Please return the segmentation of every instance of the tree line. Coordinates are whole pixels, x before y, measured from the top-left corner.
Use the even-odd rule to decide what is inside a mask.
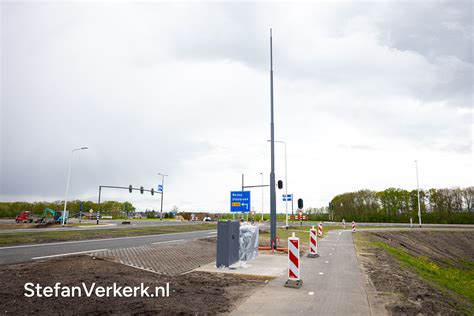
[[[114,218],[128,217],[128,215],[133,215],[136,209],[131,202],[104,201],[100,205],[100,209],[98,203],[87,201],[74,200],[72,201],[68,201],[67,208],[69,210],[70,216],[72,216],[80,212],[81,208],[83,213],[91,211],[95,212],[100,210],[101,214],[111,216]],[[55,201],[53,202],[0,202],[0,217],[14,217],[19,213],[23,211],[29,211],[39,216],[44,213],[45,207],[56,211],[62,211],[64,208],[64,201]]]
[[[368,190],[363,190],[341,194],[336,196],[331,200],[329,214],[335,221],[340,221],[345,218],[346,221],[375,222],[409,222],[411,217],[414,223],[418,223],[418,203],[417,190],[408,191],[403,189],[393,188],[389,188],[379,192]],[[474,224],[474,187],[461,188],[460,187],[451,188],[420,190],[420,205],[422,216],[423,223],[455,223]]]

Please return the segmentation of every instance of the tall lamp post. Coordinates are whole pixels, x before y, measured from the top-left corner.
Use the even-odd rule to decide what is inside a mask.
[[[278,140],[273,141],[276,143],[280,143],[284,145],[285,155],[285,193],[286,197],[285,200],[286,218],[286,227],[288,227],[288,190],[287,171],[287,155],[286,144],[284,141]],[[270,141],[269,139],[268,141]]]
[[[271,235],[270,242],[272,248],[276,248],[276,199],[275,176],[275,168],[274,145],[274,108],[273,85],[273,64],[272,41],[272,29],[270,29],[270,87],[271,119],[270,127],[271,131],[271,161],[270,184],[270,231]]]
[[[169,176],[161,173],[158,173],[158,175],[162,176],[161,191],[161,201],[160,216],[162,216],[163,205],[164,193],[164,177],[165,177]]]
[[[260,173],[262,180],[262,209],[261,213],[262,217],[261,218],[263,223],[264,219],[264,186],[263,188],[264,183],[264,179],[263,172]]]
[[[422,226],[421,217],[421,213],[420,196],[419,189],[418,172],[418,167],[417,160],[415,160],[416,172],[417,186],[417,190],[418,208],[419,225],[420,229]]]
[[[82,148],[73,149],[71,152],[70,162],[69,167],[67,182],[66,190],[66,194],[64,206],[64,210],[62,216],[62,226],[66,225],[65,224],[65,219],[67,206],[68,192],[69,188],[70,178],[72,163],[73,155],[75,151],[86,150],[89,148],[87,147],[80,147]]]

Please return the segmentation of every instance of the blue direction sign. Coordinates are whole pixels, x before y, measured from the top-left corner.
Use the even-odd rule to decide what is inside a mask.
[[[283,201],[292,201],[293,197],[293,194],[289,194],[287,195],[283,194],[282,197],[283,197]]]
[[[250,191],[231,191],[230,197],[231,199],[231,212],[249,212],[251,209],[251,204]]]

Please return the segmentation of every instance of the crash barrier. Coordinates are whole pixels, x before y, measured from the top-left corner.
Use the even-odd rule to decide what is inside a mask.
[[[317,232],[314,226],[312,226],[312,228],[310,230],[310,251],[308,255],[309,258],[314,258],[319,257],[317,245]]]
[[[323,236],[323,226],[321,222],[320,222],[318,226],[318,236],[321,237]]]
[[[240,225],[240,236],[239,240],[240,246],[239,253],[239,257],[241,261],[248,261],[252,260],[256,258],[258,254],[259,236],[259,229],[257,226],[247,225]]]
[[[355,232],[356,230],[356,225],[354,221],[352,221],[352,232]]]
[[[300,288],[304,282],[301,280],[300,271],[299,240],[297,236],[296,238],[294,232],[292,235],[293,236],[288,238],[288,279],[285,284],[285,287],[296,288]]]

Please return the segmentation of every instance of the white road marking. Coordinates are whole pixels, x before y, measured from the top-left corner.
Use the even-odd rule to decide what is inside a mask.
[[[36,257],[32,258],[32,260],[36,260],[40,259],[57,257],[68,256],[72,255],[81,254],[87,253],[105,251],[109,249],[95,249],[97,250],[92,250],[84,251],[69,253],[52,255],[46,256]]]
[[[330,254],[330,256],[334,254],[330,253],[329,256]]]
[[[319,275],[323,275],[324,273],[323,272],[319,272]]]
[[[308,292],[308,295],[313,296],[314,294],[314,292]]]
[[[179,239],[177,240],[163,241],[152,243],[153,244],[169,243],[176,242],[184,241],[184,239]]]
[[[79,243],[96,242],[114,240],[128,239],[141,238],[146,238],[162,236],[171,236],[181,234],[197,233],[204,232],[210,232],[210,230],[208,231],[197,231],[183,232],[163,234],[138,236],[122,237],[111,238],[97,239],[84,240],[74,241],[70,241],[50,243],[36,244],[24,245],[14,246],[0,247],[0,251],[6,249],[24,248],[29,247],[33,247],[48,246],[57,245],[70,244]],[[0,233],[0,237],[2,236]]]
[[[325,261],[325,263],[329,263],[329,261]]]
[[[342,233],[343,232],[339,232],[338,236],[339,234],[339,237]]]

